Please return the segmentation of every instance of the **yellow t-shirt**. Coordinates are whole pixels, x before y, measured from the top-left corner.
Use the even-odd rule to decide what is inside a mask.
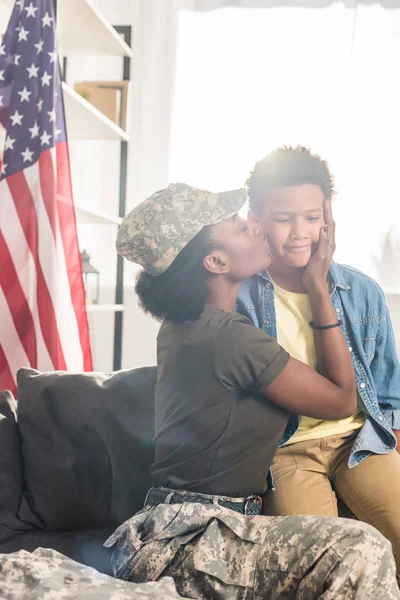
[[[280,287],[274,281],[275,293],[275,303],[277,327],[277,337],[279,344],[289,352],[291,356],[303,362],[317,371],[317,360],[313,334],[313,329],[308,325],[312,318],[311,306],[308,295],[290,292]],[[364,423],[364,417],[362,413],[358,412],[351,417],[337,421],[325,421],[302,416],[299,416],[299,428],[286,445],[302,441],[325,437],[361,428]]]

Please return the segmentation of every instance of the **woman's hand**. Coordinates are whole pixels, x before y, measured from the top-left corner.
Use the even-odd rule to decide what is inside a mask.
[[[326,282],[327,276],[332,260],[335,249],[335,223],[332,216],[331,201],[325,198],[323,206],[323,211],[325,226],[321,227],[318,245],[316,251],[309,261],[305,269],[303,276],[303,283],[308,293],[311,290],[326,288]]]

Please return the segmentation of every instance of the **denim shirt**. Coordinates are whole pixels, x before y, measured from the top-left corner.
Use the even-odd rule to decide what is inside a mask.
[[[386,304],[384,293],[375,281],[354,268],[332,262],[329,274],[330,297],[337,314],[342,323],[341,327],[351,355],[355,372],[357,389],[359,394],[358,409],[366,415],[365,423],[356,437],[348,462],[350,468],[354,467],[371,454],[387,454],[396,447],[396,439],[391,429],[400,429],[400,367],[391,320]],[[270,335],[277,338],[277,334],[273,283],[268,273],[264,272],[253,276],[242,284],[237,301],[236,310]],[[287,442],[298,429],[299,421],[297,414],[291,414],[281,445]]]

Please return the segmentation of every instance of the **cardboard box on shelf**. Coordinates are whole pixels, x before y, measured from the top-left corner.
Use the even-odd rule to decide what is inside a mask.
[[[127,113],[128,97],[129,81],[86,81],[75,83],[74,90],[91,103],[106,116],[125,131],[127,130]]]

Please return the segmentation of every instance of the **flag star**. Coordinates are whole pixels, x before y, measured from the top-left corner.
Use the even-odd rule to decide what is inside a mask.
[[[34,125],[31,129],[30,127],[29,130],[31,133],[31,139],[38,137],[39,133],[39,128],[37,123],[36,121]]]
[[[37,108],[39,113],[41,112],[44,100],[43,99],[39,99],[39,101],[37,103]]]
[[[18,41],[27,41],[27,37],[29,33],[29,31],[24,29],[24,28],[25,27],[21,26],[18,36]]]
[[[1,45],[0,46],[0,56],[2,56],[6,55],[5,48],[5,44]]]
[[[62,130],[56,128],[55,132],[54,136],[55,134],[55,139],[57,140],[59,136],[62,132]]]
[[[34,45],[37,50],[37,54],[39,54],[43,51],[44,41],[42,38],[37,44],[34,44]]]
[[[30,151],[28,147],[24,150],[26,151],[21,152],[21,156],[23,157],[23,161],[24,163],[30,161],[28,162],[32,162],[32,157],[34,153],[33,151]]]
[[[50,63],[54,63],[57,58],[57,51],[55,50],[52,52],[48,52],[48,53],[50,57]]]
[[[4,70],[0,70],[0,81],[4,81]]]
[[[50,16],[48,12],[46,12],[45,16],[41,19],[43,28],[44,27],[47,26],[51,26],[52,19],[53,20]]]
[[[15,115],[10,115],[10,119],[12,120],[12,126],[18,125],[22,125],[22,123],[23,115],[18,113],[17,109],[14,114]]]
[[[20,101],[22,102],[26,101],[29,102],[29,98],[32,93],[32,92],[27,90],[26,85],[23,90],[17,93],[21,96],[21,97]]]
[[[54,107],[52,111],[47,111],[47,113],[49,116],[50,122],[55,122],[56,118],[56,110]]]
[[[42,84],[42,86],[48,85],[46,86],[50,86],[50,79],[52,79],[52,75],[48,74],[46,70],[41,78]]]
[[[21,55],[19,55],[15,54],[13,58],[14,65],[19,65],[19,60],[21,57]]]
[[[0,96],[0,107],[3,106],[4,106],[3,101],[4,96],[2,96],[4,95]]]
[[[21,12],[24,4],[24,0],[18,0],[16,3],[17,7],[18,5],[20,9]]]
[[[4,175],[5,175],[6,169],[8,165],[5,163],[3,163],[2,168],[1,174]]]
[[[34,7],[32,3],[32,1],[29,6],[24,8],[24,9],[27,13],[27,17],[35,17],[35,14],[38,9],[38,7]]]
[[[8,150],[9,149],[13,150],[14,148],[14,144],[16,140],[17,139],[13,139],[9,137],[11,136],[7,136],[5,140],[4,150]]]
[[[32,77],[38,77],[38,75],[39,67],[36,67],[34,63],[32,63],[31,67],[27,67],[26,70],[28,71],[29,75],[29,79]]]
[[[52,136],[46,132],[44,131],[42,135],[40,136],[41,144],[42,145],[50,145],[50,140]]]

